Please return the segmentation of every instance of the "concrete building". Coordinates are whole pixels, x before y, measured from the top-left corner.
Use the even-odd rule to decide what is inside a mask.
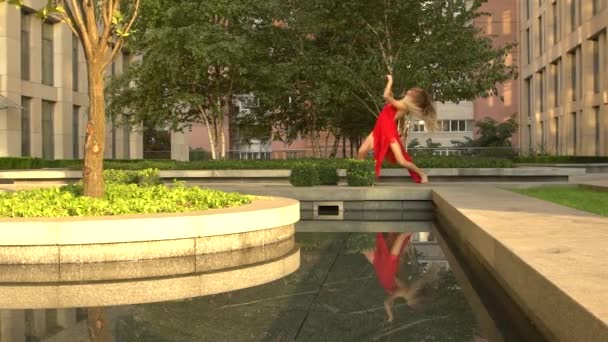
[[[518,0],[490,0],[481,6],[480,11],[489,14],[475,20],[475,24],[485,35],[493,37],[493,47],[502,46],[508,44],[516,44],[506,59],[505,64],[518,66],[519,46],[519,21]],[[479,121],[487,117],[489,117],[499,122],[506,120],[512,115],[517,114],[519,102],[518,81],[514,79],[497,85],[498,92],[498,96],[491,96],[487,98],[480,98],[473,101],[473,115],[475,121]],[[517,132],[512,139],[513,147],[520,146]]]
[[[66,25],[51,21],[43,22],[34,15],[35,10],[44,7],[46,0],[25,0],[21,10],[4,2],[0,3],[0,95],[21,107],[9,106],[0,110],[0,156],[30,156],[48,159],[63,159],[82,158],[89,101],[88,97],[86,65],[83,51],[79,42]],[[105,158],[135,159],[142,157],[142,136],[121,127],[116,129],[108,121]],[[108,77],[119,73],[128,66],[132,56],[121,55],[108,68]]]
[[[520,20],[522,24],[519,34],[522,45],[520,52],[520,102],[519,107],[520,137],[522,150],[534,153],[543,151],[554,155],[608,155],[608,45],[607,41],[608,7],[608,0],[520,0]]]
[[[449,147],[453,146],[452,141],[455,140],[464,141],[465,137],[473,138],[473,120],[474,116],[473,107],[473,102],[469,101],[465,101],[458,103],[435,103],[438,115],[438,129],[433,132],[429,132],[424,125],[423,121],[412,123],[409,141],[416,139],[420,142],[420,147],[427,147],[427,139],[431,139],[433,143],[440,143],[442,147]]]

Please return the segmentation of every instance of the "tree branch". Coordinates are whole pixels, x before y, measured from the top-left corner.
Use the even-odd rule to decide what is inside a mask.
[[[78,4],[76,0],[69,0],[72,7],[72,14],[76,20],[78,31],[80,32],[79,37],[81,40],[86,54],[88,59],[92,59],[93,55],[93,50],[92,41],[91,41],[87,26],[83,19],[83,13],[81,12],[81,8]],[[64,2],[67,0],[63,0]]]

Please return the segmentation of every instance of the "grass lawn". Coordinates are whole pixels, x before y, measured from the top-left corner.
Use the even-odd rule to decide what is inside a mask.
[[[608,216],[608,191],[603,191],[588,189],[580,187],[556,186],[549,186],[547,187],[539,187],[524,189],[510,189],[513,191],[522,194],[574,208],[590,212],[604,216]]]

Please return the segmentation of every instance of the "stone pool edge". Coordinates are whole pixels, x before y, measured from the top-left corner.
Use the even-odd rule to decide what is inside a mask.
[[[459,187],[439,187],[432,190],[432,198],[440,214],[448,220],[447,234],[454,234],[474,256],[479,259],[534,322],[550,339],[565,341],[583,341],[608,340],[608,301],[603,294],[608,284],[608,270],[605,263],[606,251],[602,244],[608,237],[608,219],[517,194],[491,186],[467,186],[466,191]]]
[[[236,207],[196,212],[149,215],[136,215],[93,217],[0,219],[0,264],[56,264],[78,262],[100,262],[134,260],[187,256],[246,248],[267,244],[282,240],[294,234],[294,225],[300,218],[299,201],[287,198],[271,197],[254,199],[252,203]]]

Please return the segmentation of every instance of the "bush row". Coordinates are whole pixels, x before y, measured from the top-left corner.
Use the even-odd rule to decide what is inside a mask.
[[[295,186],[333,185],[337,185],[338,181],[337,166],[328,164],[305,161],[301,161],[294,165],[291,171],[289,179],[290,183]],[[372,186],[375,182],[374,163],[369,160],[347,160],[346,164],[347,182],[349,186]]]
[[[288,159],[284,160],[206,160],[186,162],[182,162],[167,160],[104,160],[104,169],[140,170],[150,168],[162,170],[211,170],[268,169],[292,169],[301,162],[313,163],[339,169],[348,169],[349,159]],[[414,157],[415,163],[422,168],[507,168],[512,167],[512,160],[505,158],[488,157],[419,155]],[[0,170],[17,169],[64,168],[77,170],[82,168],[82,160],[43,160],[36,158],[0,158]],[[384,167],[394,167],[399,168],[400,166],[392,164],[385,164]]]
[[[515,163],[536,163],[540,164],[549,163],[608,163],[608,156],[527,156],[525,157],[519,157],[515,158]]]
[[[92,216],[187,212],[230,207],[250,203],[253,197],[234,193],[229,193],[195,187],[186,187],[183,182],[175,182],[173,187],[159,185],[158,170],[147,169],[135,173],[131,172],[112,170],[106,170],[105,196],[101,199],[91,198],[82,196],[83,190],[81,182],[57,188],[46,188],[13,192],[0,193],[0,217],[47,217]]]

